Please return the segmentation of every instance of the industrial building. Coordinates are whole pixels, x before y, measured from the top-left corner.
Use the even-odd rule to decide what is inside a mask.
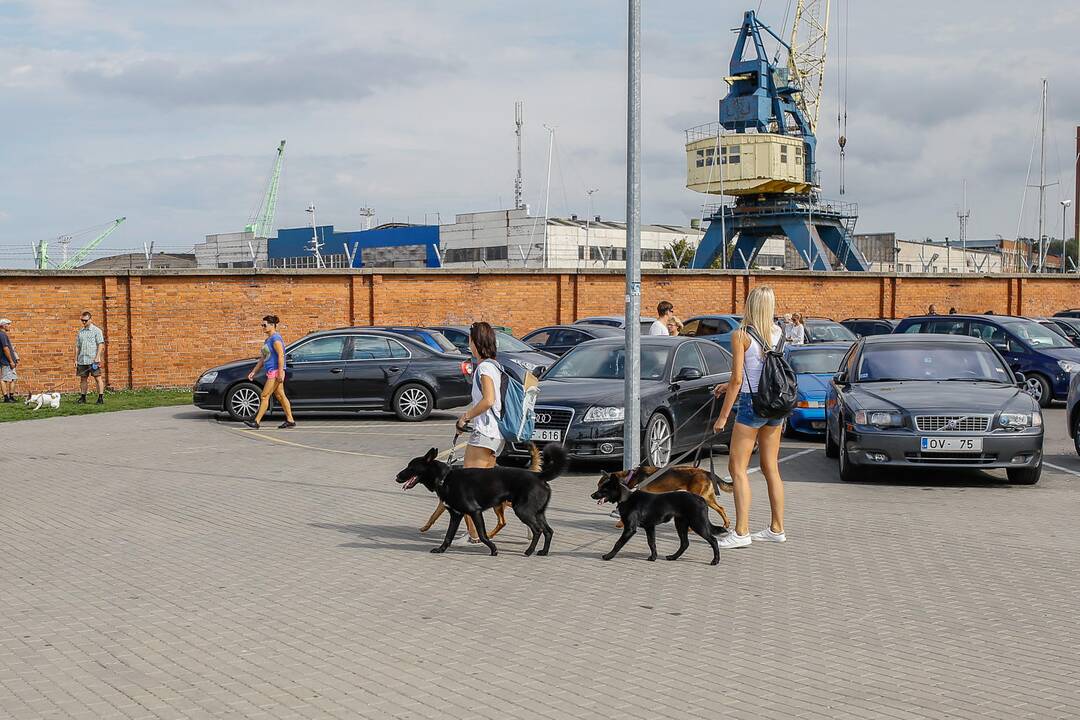
[[[142,269],[146,268],[161,269],[195,268],[197,264],[195,255],[190,253],[166,253],[162,252],[154,253],[149,256],[145,253],[136,252],[105,256],[79,265],[78,269],[108,270],[115,269]]]
[[[439,231],[442,266],[452,268],[468,267],[593,269],[598,268],[625,269],[626,224],[595,217],[544,218],[530,215],[527,208],[458,214],[454,223],[441,225]],[[641,225],[642,268],[659,268],[671,257],[669,246],[683,239],[696,247],[704,233],[696,227],[669,225]]]

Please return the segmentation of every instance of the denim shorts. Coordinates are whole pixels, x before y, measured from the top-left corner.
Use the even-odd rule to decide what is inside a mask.
[[[767,419],[756,414],[753,408],[751,394],[747,392],[740,392],[736,401],[736,422],[743,425],[756,429],[766,426],[778,426],[783,424],[784,419]]]

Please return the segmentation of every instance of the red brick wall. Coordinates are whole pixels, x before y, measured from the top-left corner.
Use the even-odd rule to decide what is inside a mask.
[[[622,314],[625,278],[615,273],[584,273],[404,271],[321,272],[311,271],[144,271],[109,273],[9,272],[0,276],[0,315],[14,320],[12,338],[22,357],[20,390],[74,389],[74,338],[80,312],[89,309],[108,339],[105,372],[109,387],[187,386],[207,367],[234,359],[254,356],[262,339],[258,321],[266,313],[281,315],[283,334],[288,341],[315,330],[351,325],[465,323],[480,319],[511,327],[519,335],[537,327],[595,315]],[[748,275],[720,272],[683,271],[645,274],[642,280],[642,313],[648,317],[661,299],[671,300],[683,317],[706,312],[740,312],[749,289],[764,282],[776,289],[779,312],[801,311],[809,315],[841,319],[853,316],[899,317],[923,312],[933,302],[943,314],[953,305],[963,312],[1048,315],[1063,308],[1080,306],[1080,280],[1075,277],[981,277],[779,273]]]

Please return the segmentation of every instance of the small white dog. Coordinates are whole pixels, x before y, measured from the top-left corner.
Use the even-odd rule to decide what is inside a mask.
[[[28,407],[33,405],[32,411],[36,411],[44,405],[53,409],[59,409],[61,400],[61,394],[57,392],[43,393],[29,395],[24,404]]]

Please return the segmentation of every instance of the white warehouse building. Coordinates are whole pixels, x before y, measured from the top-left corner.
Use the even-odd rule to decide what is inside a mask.
[[[454,223],[439,226],[442,267],[541,268],[545,267],[572,269],[600,268],[625,269],[626,223],[590,218],[547,218],[531,216],[526,208],[456,215]],[[661,268],[664,260],[670,258],[669,246],[684,239],[694,248],[704,234],[699,228],[668,225],[641,225],[642,268]]]

